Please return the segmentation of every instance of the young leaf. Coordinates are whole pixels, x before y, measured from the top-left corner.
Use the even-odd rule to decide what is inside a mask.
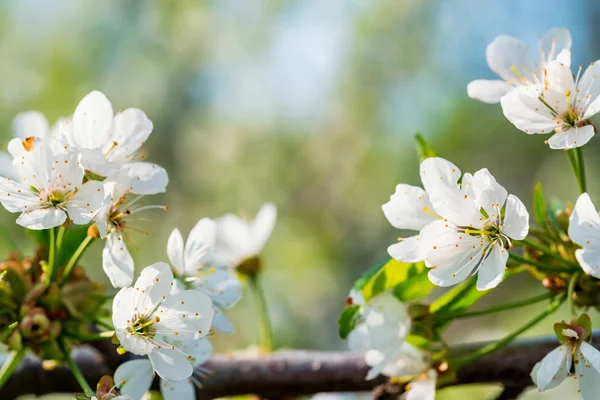
[[[364,300],[366,301],[385,291],[395,288],[398,285],[420,275],[427,274],[428,270],[425,266],[423,262],[412,264],[398,261],[394,259],[391,259],[374,275],[371,278],[364,286],[362,293]]]
[[[396,285],[393,289],[393,293],[400,301],[405,302],[417,300],[427,296],[435,286],[430,281],[428,277],[427,271],[423,271],[426,273],[422,273]]]
[[[338,321],[339,336],[344,340],[352,330],[353,330],[361,315],[360,311],[361,307],[360,305],[353,305],[348,307],[342,312]]]
[[[361,292],[365,286],[371,279],[374,276],[390,261],[389,257],[372,267],[362,274],[358,280],[356,280],[353,286],[353,289],[359,292]]]
[[[433,157],[437,157],[435,152],[423,136],[418,132],[415,136],[416,145],[419,158],[420,163],[421,162],[428,158]]]
[[[547,209],[544,195],[542,187],[541,182],[539,182],[535,185],[534,192],[533,200],[534,208],[534,215],[537,222],[543,228],[547,229],[547,219],[548,213]]]

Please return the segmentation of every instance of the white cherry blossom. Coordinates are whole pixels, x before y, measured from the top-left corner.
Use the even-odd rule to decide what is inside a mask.
[[[121,393],[129,396],[134,400],[138,400],[142,399],[144,394],[150,389],[154,377],[152,365],[150,361],[146,359],[138,359],[125,362],[119,366],[115,372],[114,377],[115,383]],[[200,386],[200,382],[192,375],[191,377],[180,381],[171,381],[160,378],[160,389],[163,396],[164,400],[190,400],[195,399],[195,392],[194,385]],[[212,351],[212,347],[210,343],[206,338],[191,341],[178,343],[180,349],[186,353],[192,356],[191,365],[196,368],[208,360]]]
[[[233,333],[234,327],[230,320],[223,314],[223,310],[233,307],[240,300],[242,293],[242,286],[234,269],[215,260],[214,253],[217,231],[217,224],[212,220],[206,218],[200,220],[191,231],[185,243],[179,229],[174,229],[169,238],[167,246],[167,253],[180,287],[185,288],[199,290],[208,295],[212,300],[215,313],[212,324],[214,328],[225,333]]]
[[[18,181],[10,178],[0,178],[0,201],[8,211],[22,213],[17,220],[18,225],[35,230],[47,229],[62,225],[67,219],[76,224],[85,224],[89,223],[103,203],[104,193],[101,182],[91,181],[83,183],[84,171],[80,162],[80,154],[69,149],[59,153],[54,150],[47,141],[31,137],[25,140],[15,139],[11,140],[11,147],[21,146],[22,150],[21,155],[13,160],[13,164],[19,177]]]
[[[114,298],[112,319],[116,335],[124,349],[138,355],[147,355],[152,365],[152,369],[162,378],[168,380],[179,381],[189,378],[193,371],[192,363],[194,356],[187,352],[183,342],[201,338],[208,334],[212,322],[213,312],[210,298],[200,291],[186,290],[173,295],[170,294],[174,277],[168,264],[160,262],[144,268],[134,286],[121,289]]]
[[[248,221],[236,215],[228,214],[217,219],[217,258],[222,262],[237,266],[248,260],[258,257],[266,244],[272,232],[276,222],[277,212],[275,205],[268,203],[263,205],[253,221]]]
[[[572,40],[569,31],[563,28],[554,28],[549,31],[538,41],[539,53],[539,60],[531,62],[529,48],[520,40],[510,36],[502,35],[495,38],[488,46],[486,50],[486,56],[488,65],[492,71],[499,75],[500,80],[487,80],[483,79],[470,82],[467,87],[467,92],[470,97],[486,103],[498,103],[503,96],[516,87],[525,87],[535,85],[540,85],[543,81],[543,71],[549,62],[557,60],[566,65],[570,65]]]
[[[104,183],[104,189],[106,196],[103,206],[96,215],[95,220],[99,235],[102,239],[106,239],[102,255],[103,268],[111,283],[114,287],[119,288],[130,286],[133,280],[134,268],[134,262],[126,243],[125,234],[128,229],[132,229],[130,223],[137,217],[137,213],[152,209],[158,209],[167,210],[165,205],[142,205],[140,201],[144,196],[139,195],[132,198],[133,183],[136,179],[129,174],[127,170],[121,170],[114,175],[106,179]]]
[[[435,396],[437,376],[437,372],[433,369],[428,369],[427,371],[419,375],[406,386],[406,392],[400,396],[400,400],[434,400]]]
[[[569,66],[558,61],[552,61],[545,70],[544,85],[533,87],[519,87],[502,98],[501,102],[504,114],[517,128],[529,134],[547,134],[554,133],[547,143],[552,149],[569,149],[584,146],[594,135],[597,128],[588,120],[600,111],[600,81],[596,78],[600,71],[600,62],[593,63],[582,73],[581,66],[575,79]]]
[[[564,329],[563,334],[568,340],[563,344],[548,354],[539,362],[534,367],[531,373],[531,377],[540,392],[543,392],[556,387],[564,381],[567,377],[572,376],[577,380],[579,386],[579,390],[583,400],[590,400],[597,399],[600,392],[600,352],[591,345],[585,341],[582,341],[577,331],[569,329]],[[571,375],[571,370],[574,368],[575,375]]]
[[[574,207],[570,217],[568,232],[569,236],[573,242],[579,244],[583,248],[575,250],[575,256],[585,273],[594,277],[600,279],[600,217],[588,193],[583,193],[578,199]]]
[[[428,158],[421,163],[420,173],[425,192],[418,188],[402,186],[383,209],[389,220],[397,227],[416,230],[422,226],[419,234],[406,240],[408,244],[404,245],[403,240],[389,249],[390,255],[401,261],[413,262],[423,260],[430,269],[429,275],[430,281],[439,286],[450,286],[458,283],[478,272],[477,288],[482,291],[495,287],[502,281],[511,241],[524,239],[528,232],[529,215],[522,202],[515,196],[508,193],[485,168],[472,175],[468,173],[461,175],[461,171],[453,163],[441,158]]]
[[[164,192],[168,183],[168,176],[166,171],[158,165],[141,161],[144,157],[139,151],[152,132],[153,125],[144,112],[135,108],[131,108],[118,112],[115,116],[111,103],[103,93],[96,91],[91,91],[78,105],[71,121],[64,121],[61,125],[61,132],[70,146],[82,152],[82,162],[85,169],[103,177],[112,175],[122,169],[126,169],[132,178],[132,192],[138,194],[153,194]]]

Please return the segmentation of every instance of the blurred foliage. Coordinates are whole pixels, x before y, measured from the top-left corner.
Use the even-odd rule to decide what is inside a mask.
[[[336,322],[349,289],[360,274],[387,256],[386,249],[400,233],[388,224],[380,209],[399,182],[418,184],[418,156],[412,138],[418,129],[440,156],[450,159],[467,172],[487,167],[508,190],[523,199],[531,211],[534,182],[542,181],[546,195],[573,201],[578,193],[565,154],[547,149],[543,137],[524,135],[504,119],[500,107],[467,99],[465,85],[472,79],[493,76],[485,68],[485,45],[497,34],[516,30],[500,22],[503,13],[513,13],[531,38],[556,25],[567,25],[577,17],[578,33],[573,44],[579,60],[597,59],[600,49],[583,42],[594,35],[596,12],[560,14],[561,9],[531,25],[507,5],[469,0],[450,2],[456,10],[450,17],[443,2],[410,0],[332,2],[283,0],[242,2],[177,0],[79,2],[66,0],[54,2],[0,1],[0,130],[4,144],[11,138],[10,121],[18,111],[41,109],[51,120],[71,114],[81,98],[94,88],[103,91],[112,100],[115,110],[134,106],[143,109],[154,122],[154,132],[147,142],[149,158],[167,168],[171,177],[168,193],[145,201],[169,204],[169,212],[152,214],[152,222],[140,221],[139,228],[151,234],[130,234],[138,270],[152,262],[166,259],[166,240],[173,227],[186,232],[202,217],[216,217],[231,210],[252,216],[264,201],[274,201],[279,209],[279,221],[265,253],[265,283],[279,347],[345,348],[337,336]],[[498,337],[527,314],[511,318],[493,317],[467,321],[448,331],[450,342]],[[231,313],[238,328],[233,337],[215,336],[218,350],[228,351],[255,342],[256,325],[250,296],[246,296]],[[502,297],[525,297],[535,289],[527,278],[518,278],[485,297],[483,307]],[[594,140],[585,148],[591,196],[600,196],[598,177],[600,141]],[[13,223],[16,216],[2,211],[0,221],[7,233],[30,249],[31,239]],[[96,277],[104,280],[100,265],[100,243],[94,244],[83,261]],[[499,6],[497,16],[473,14],[472,7]],[[463,49],[450,59],[435,52],[445,47]],[[549,321],[530,334],[551,333]],[[480,64],[469,65],[473,52]],[[581,6],[593,7],[590,1],[578,0]],[[479,28],[467,29],[480,18]],[[486,37],[478,36],[485,22]]]

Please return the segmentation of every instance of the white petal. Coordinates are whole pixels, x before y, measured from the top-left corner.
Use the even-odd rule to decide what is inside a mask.
[[[521,86],[514,89],[501,98],[501,104],[505,117],[520,130],[528,134],[543,133],[552,133],[557,125],[552,113],[538,98],[541,94],[540,88],[536,86]],[[565,94],[560,94],[563,99]]]
[[[113,140],[116,144],[108,154],[107,159],[111,161],[117,161],[126,162],[131,160],[137,150],[146,142],[152,131],[153,125],[146,115],[143,111],[135,108],[129,108],[117,114],[114,119],[115,127],[115,133]]]
[[[108,235],[102,255],[102,263],[103,269],[110,281],[113,287],[117,288],[121,288],[130,286],[133,280],[134,270],[134,262],[120,233],[113,232]]]
[[[236,330],[231,320],[224,314],[222,310],[215,306],[213,306],[214,316],[213,314],[212,328],[213,328],[223,333],[227,334],[231,334]]]
[[[193,365],[201,365],[209,359],[212,352],[212,346],[209,340],[205,338],[201,338],[190,341],[180,342],[178,347],[185,353],[192,356],[193,360]]]
[[[44,138],[49,129],[49,125],[45,116],[41,113],[37,111],[29,111],[17,114],[13,119],[12,124],[13,135],[17,138],[24,139],[31,137]]]
[[[80,148],[81,156],[81,163],[83,167],[87,170],[91,171],[100,176],[109,176],[118,172],[118,171],[122,164],[115,163],[111,163],[107,161],[102,150],[96,148],[92,149]]]
[[[189,340],[193,339],[199,335],[204,335],[208,334],[212,320],[213,314],[212,304],[210,298],[205,294],[201,292],[193,290],[187,290],[180,293],[167,297],[159,307],[155,314],[160,317],[160,321],[153,325],[156,329],[156,333],[171,337],[176,340]]]
[[[156,373],[162,378],[167,380],[180,381],[189,378],[193,372],[192,364],[190,363],[187,355],[176,348],[164,347],[158,348],[151,352],[148,356]]]
[[[579,385],[581,395],[584,400],[590,400],[597,399],[600,392],[600,373],[596,368],[596,364],[600,361],[598,351],[589,344],[585,342],[583,342],[578,350],[575,366],[575,371]],[[591,358],[591,360],[587,357],[588,353]],[[593,359],[595,364],[591,364]]]
[[[72,146],[83,149],[102,149],[105,144],[112,142],[111,135],[114,130],[114,115],[111,103],[102,92],[92,91],[80,102],[75,111],[73,118],[73,134],[66,137]]]
[[[504,80],[487,80],[481,79],[479,80],[474,80],[467,85],[467,92],[469,97],[485,103],[492,104],[500,102],[500,100],[511,88]]]
[[[371,380],[376,378],[380,375],[384,374],[384,371],[388,369],[390,365],[394,363],[400,355],[401,350],[400,346],[396,346],[396,347],[388,351],[384,352],[377,350],[369,350],[365,352],[365,361],[371,368],[368,372],[365,378],[367,380]]]
[[[568,376],[570,365],[567,365],[567,357],[570,349],[568,345],[562,345],[545,356],[534,368],[532,372],[532,380],[537,386],[539,391],[543,392],[544,391],[559,384]]]
[[[431,157],[423,161],[420,166],[420,176],[425,190],[428,194],[440,185],[457,187],[457,183],[461,176],[461,170],[449,161],[438,157]]]
[[[593,125],[587,125],[587,126],[571,128],[565,131],[554,134],[548,141],[550,148],[555,149],[570,149],[580,147],[586,144],[595,134]]]
[[[598,97],[590,103],[585,110],[584,116],[582,118],[583,120],[587,120],[591,118],[599,112],[600,112],[600,97]]]
[[[498,216],[507,199],[508,194],[505,188],[500,185],[489,171],[485,168],[478,171],[473,175],[472,184],[473,190],[479,204],[486,211],[490,218],[493,218]]]
[[[194,282],[194,286],[207,294],[216,305],[225,309],[233,307],[240,299],[242,295],[242,285],[234,269],[227,267],[216,267],[213,272],[204,274]]]
[[[39,199],[37,195],[33,193],[30,189],[8,178],[0,177],[0,201],[5,208],[10,212],[17,212],[37,208],[39,203]]]
[[[546,75],[545,80],[551,89],[562,94],[561,99],[566,99],[563,93],[570,92],[575,96],[575,82],[570,67],[557,61],[551,61],[546,68]]]
[[[578,262],[586,274],[593,276],[600,279],[600,247],[587,247],[583,249],[579,249],[575,251],[575,256]]]
[[[529,51],[526,45],[516,38],[504,35],[495,38],[488,46],[486,50],[486,56],[488,64],[491,70],[498,74],[503,80],[519,84],[520,78],[512,71],[516,69],[524,76],[528,76],[532,67],[529,58]]]
[[[260,209],[250,227],[253,242],[252,247],[252,251],[253,255],[259,255],[270,237],[275,225],[277,216],[277,210],[275,205],[271,203],[265,203]]]
[[[184,243],[183,238],[178,228],[174,229],[169,237],[167,244],[167,254],[171,264],[179,274],[185,274],[183,259]]]
[[[401,397],[402,400],[435,400],[436,383],[436,379],[420,379],[418,380],[413,380],[409,385],[409,389],[407,393],[406,391],[405,397]]]
[[[12,155],[6,152],[0,152],[0,177],[9,178],[13,180],[19,181],[20,177],[13,165],[13,159]]]
[[[244,258],[252,256],[253,244],[250,227],[248,223],[237,216],[232,214],[228,214],[217,219],[217,258],[226,263],[234,263],[239,262]]]
[[[586,109],[585,104],[589,104],[600,96],[600,81],[597,76],[600,75],[600,61],[596,61],[587,67],[580,80],[577,86],[577,98],[575,106],[576,109]],[[591,110],[589,114],[592,114]],[[586,111],[584,114],[588,114]]]
[[[569,30],[565,28],[553,28],[546,33],[539,41],[539,46],[540,50],[545,56],[547,62],[557,59],[565,64],[565,65],[570,66],[570,51],[572,44],[571,36]],[[565,56],[565,50],[569,55],[568,60]]]
[[[138,309],[138,304],[143,305],[141,300],[147,299],[147,296],[141,296],[139,291],[132,288],[122,288],[114,298],[112,310],[113,312],[112,319],[116,335],[119,340],[121,345],[128,351],[138,355],[144,355],[148,354],[154,349],[154,345],[148,341],[143,339],[136,335],[132,335],[126,331],[130,321],[134,315],[144,311],[144,309]]]
[[[196,397],[195,394],[194,384],[190,381],[186,379],[182,381],[169,381],[161,380],[160,385],[160,389],[164,400],[195,400]]]
[[[401,229],[419,230],[436,219],[431,214],[424,211],[424,207],[432,212],[433,208],[425,191],[421,188],[414,186],[403,184],[396,185],[395,193],[390,197],[390,201],[382,206],[384,214],[390,223],[396,228]]]
[[[600,372],[600,352],[594,347],[590,344],[586,342],[582,342],[580,346],[580,350],[581,352],[588,362],[595,370]]]
[[[525,206],[517,197],[511,194],[509,195],[506,203],[505,216],[503,222],[502,232],[512,239],[521,240],[527,236],[529,227],[529,215]]]
[[[169,182],[168,175],[165,169],[155,164],[146,162],[136,162],[125,165],[131,178],[131,192],[137,194],[151,195],[152,194],[164,193]]]
[[[500,283],[501,283],[504,275],[509,252],[500,246],[496,245],[491,250],[490,248],[489,253],[482,263],[478,270],[477,289],[481,291],[491,289],[495,287]]]
[[[150,300],[152,304],[155,304],[165,296],[169,294],[173,280],[173,275],[170,266],[163,262],[157,262],[143,269],[139,277],[136,281],[134,287],[145,294]]]
[[[127,395],[134,399],[141,399],[145,392],[146,392],[150,389],[153,379],[153,371],[151,362],[146,359],[137,359],[135,360],[127,361],[119,366],[114,373],[114,381],[119,390],[122,395]]]
[[[388,247],[388,254],[393,258],[400,261],[407,262],[415,262],[422,261],[423,257],[417,251],[419,244],[419,235],[406,238],[402,238],[402,240]]]
[[[194,275],[201,269],[206,262],[207,255],[214,250],[217,236],[217,226],[215,221],[207,218],[203,218],[198,222],[190,232],[186,241],[185,248],[183,255],[183,263],[185,271],[185,274]]]
[[[103,183],[99,181],[88,181],[80,187],[78,191],[74,195],[66,204],[67,211],[70,219],[74,224],[84,225],[90,222],[97,212],[102,206],[104,202],[104,192]]]
[[[588,193],[584,193],[579,196],[576,202],[570,217],[568,233],[571,240],[580,245],[585,247],[587,245],[600,246],[600,217]]]
[[[25,212],[20,215],[16,222],[20,225],[28,229],[37,230],[50,229],[62,225],[66,220],[67,216],[65,212],[59,209],[53,208],[47,208],[45,209],[39,209]]]

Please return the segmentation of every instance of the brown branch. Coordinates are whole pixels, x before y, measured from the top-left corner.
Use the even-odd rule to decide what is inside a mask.
[[[364,381],[368,368],[361,355],[345,352],[323,352],[290,350],[277,352],[261,358],[218,355],[213,357],[201,367],[214,372],[203,380],[203,388],[197,391],[197,398],[202,399],[247,394],[254,394],[267,398],[339,391],[368,391],[387,381],[381,377],[373,381]],[[554,336],[537,339],[517,341],[506,349],[478,360],[458,371],[456,384],[483,383],[502,383],[507,389],[503,398],[508,400],[532,384],[529,375],[533,365],[559,344]],[[62,366],[50,371],[45,371],[38,360],[27,357],[0,393],[0,398],[8,400],[27,394],[39,395],[58,392],[69,393],[81,391],[68,369]],[[110,375],[118,365],[132,356],[114,357],[114,350],[104,356],[91,347],[84,347],[75,354],[76,361],[91,385],[95,385],[102,375]],[[380,398],[396,396],[403,388],[380,386],[377,393]],[[463,353],[477,349],[482,343],[460,347],[457,352]],[[596,333],[592,344],[600,348],[600,333]],[[95,348],[105,350],[99,343]]]

